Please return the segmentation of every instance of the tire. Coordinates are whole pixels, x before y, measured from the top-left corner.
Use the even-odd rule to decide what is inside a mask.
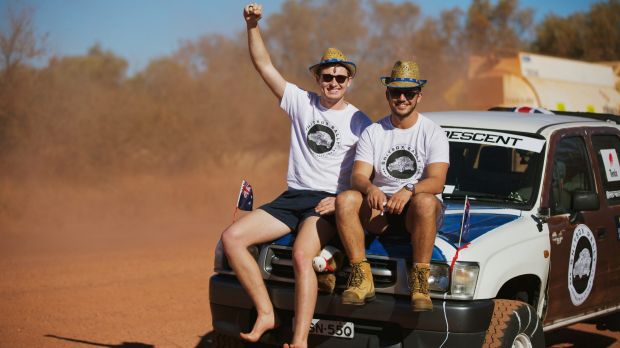
[[[523,302],[510,300],[496,299],[494,302],[494,311],[484,341],[483,347],[488,348],[545,348],[542,324],[535,311],[529,304]]]
[[[222,334],[217,332],[214,332],[211,340],[213,348],[242,348],[246,346],[240,339]]]

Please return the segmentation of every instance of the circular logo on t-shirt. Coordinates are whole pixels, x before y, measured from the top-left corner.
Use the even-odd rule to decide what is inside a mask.
[[[340,142],[340,138],[338,130],[334,125],[326,121],[314,121],[306,126],[306,142],[308,147],[315,156],[320,157],[324,157],[334,152]]]
[[[411,178],[422,173],[422,165],[419,161],[411,145],[398,145],[393,147],[382,157],[381,168],[383,175],[401,181],[410,181]]]
[[[572,240],[568,271],[568,287],[572,303],[577,306],[582,304],[588,297],[592,288],[595,275],[597,256],[597,251],[596,242],[592,232],[586,225],[580,224],[574,230]]]

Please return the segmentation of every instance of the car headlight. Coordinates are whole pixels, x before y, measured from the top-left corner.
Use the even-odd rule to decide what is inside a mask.
[[[430,267],[429,284],[429,290],[432,291],[446,293],[449,289],[449,283],[450,285],[449,276],[450,274],[448,265],[439,263],[431,263]]]
[[[451,295],[456,298],[465,299],[469,299],[473,298],[474,293],[479,272],[479,265],[472,263],[455,262],[452,272]]]

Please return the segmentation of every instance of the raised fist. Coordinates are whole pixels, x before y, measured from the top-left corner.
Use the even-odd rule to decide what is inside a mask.
[[[247,5],[244,7],[244,18],[247,24],[250,25],[256,25],[259,20],[261,19],[262,15],[262,5],[256,3],[252,3]]]

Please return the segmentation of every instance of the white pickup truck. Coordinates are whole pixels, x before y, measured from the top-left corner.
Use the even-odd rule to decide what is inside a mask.
[[[450,142],[450,167],[443,197],[447,207],[444,224],[439,228],[432,259],[430,283],[434,311],[414,313],[410,310],[407,276],[411,253],[409,238],[405,233],[389,233],[382,236],[367,235],[367,256],[371,264],[376,288],[376,300],[364,306],[342,306],[340,298],[348,273],[346,266],[337,275],[337,288],[334,294],[319,294],[308,346],[320,347],[544,347],[544,331],[620,310],[620,129],[613,115],[556,115],[500,111],[424,113],[445,130]],[[256,316],[252,303],[230,269],[219,245],[215,257],[215,273],[210,279],[210,301],[214,332],[214,346],[243,346],[238,337],[239,331],[250,331]],[[262,336],[261,343],[280,345],[291,337],[294,302],[294,280],[291,257],[292,235],[253,248],[282,326]],[[470,200],[469,225],[461,234],[465,196]],[[611,118],[611,122],[593,118]]]

